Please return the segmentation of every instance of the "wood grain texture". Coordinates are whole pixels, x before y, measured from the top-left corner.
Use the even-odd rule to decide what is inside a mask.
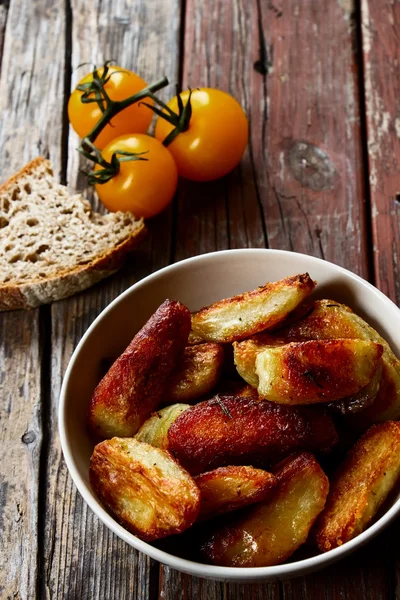
[[[9,7],[4,41],[0,87],[2,91],[0,98],[0,140],[2,151],[0,155],[0,173],[3,180],[21,168],[32,159],[39,155],[50,157],[56,171],[60,169],[61,159],[61,118],[63,98],[64,60],[64,4],[60,1],[39,0],[33,3],[22,0],[14,0]],[[49,115],[52,115],[52,126],[49,128]]]
[[[400,266],[399,262],[400,250],[400,108],[399,104],[400,86],[399,70],[400,48],[399,30],[400,26],[400,4],[396,2],[374,2],[370,0],[362,0],[361,5],[365,84],[369,171],[374,252],[375,280],[378,287],[394,301],[400,304]]]
[[[0,460],[2,465],[0,479],[0,518],[1,540],[0,565],[0,598],[18,598],[25,600],[32,597],[36,584],[38,566],[36,552],[31,552],[38,544],[39,464],[42,439],[42,426],[40,410],[41,378],[40,366],[41,361],[38,311],[27,313],[8,313],[0,315],[0,396],[1,400],[0,415]]]
[[[278,584],[269,586],[253,584],[229,584],[186,576],[167,567],[163,567],[161,573],[160,579],[159,596],[160,600],[187,600],[191,599],[202,600],[281,600]]]
[[[157,595],[159,565],[121,541],[104,527],[85,505],[68,475],[61,453],[57,431],[56,412],[63,375],[73,351],[85,331],[100,311],[130,284],[169,263],[171,232],[171,210],[148,222],[149,234],[147,240],[129,259],[125,268],[114,276],[81,294],[53,305],[51,310],[52,340],[50,437],[47,450],[45,548],[50,547],[51,551],[44,556],[42,594],[48,598],[116,600],[132,598],[146,600]],[[180,16],[179,6],[177,0],[125,2],[72,0],[71,6],[72,88],[91,65],[75,70],[79,64],[90,61],[98,65],[112,57],[121,65],[137,72],[148,81],[155,80],[165,73],[173,82],[177,77]],[[68,146],[68,183],[71,188],[86,191],[85,180],[79,172],[82,164],[76,150],[79,140],[70,128]]]
[[[176,258],[225,247],[263,247],[267,241],[270,247],[290,249],[323,257],[343,265],[365,276],[367,272],[363,169],[359,109],[357,59],[355,49],[353,2],[298,2],[287,0],[278,4],[240,1],[226,2],[187,0],[183,80],[184,86],[209,85],[231,92],[246,109],[250,126],[250,145],[238,170],[216,184],[197,185],[189,184],[181,189],[178,212]],[[260,56],[260,46],[264,47],[263,58],[266,74],[262,75],[252,67]]]
[[[38,575],[39,507],[41,492],[39,481],[43,436],[42,396],[43,392],[41,366],[46,337],[39,310],[1,314],[0,323],[1,405],[0,409],[1,429],[0,458],[2,466],[1,486],[2,544],[0,559],[0,597],[7,598],[29,599],[35,596]],[[0,86],[0,110],[2,117],[0,123],[0,176],[3,180],[39,154],[50,155],[56,170],[60,168],[61,134],[61,113],[59,109],[63,96],[64,50],[64,3],[60,1],[48,2],[42,0],[32,3],[27,0],[14,0],[0,5],[0,28],[6,26],[2,47],[3,51]],[[48,114],[52,114],[52,127],[48,127]]]

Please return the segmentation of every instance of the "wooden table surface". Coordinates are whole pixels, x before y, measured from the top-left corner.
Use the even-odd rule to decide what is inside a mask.
[[[399,0],[97,0],[0,0],[1,110],[0,133],[0,175],[3,180],[40,153],[51,158],[56,174],[74,190],[85,190],[75,135],[68,126],[66,104],[70,90],[82,73],[78,64],[113,59],[152,82],[164,74],[185,86],[212,86],[231,92],[244,106],[250,122],[250,144],[239,168],[222,180],[208,184],[181,183],[173,206],[148,224],[150,236],[121,272],[89,290],[67,300],[31,311],[3,313],[0,317],[0,455],[1,459],[0,492],[0,597],[6,599],[186,599],[373,599],[400,598],[400,553],[398,547],[400,523],[396,523],[371,544],[332,567],[315,574],[282,583],[247,585],[222,584],[189,577],[161,565],[132,549],[104,527],[82,501],[69,476],[61,453],[57,425],[57,404],[63,376],[72,353],[83,333],[103,308],[123,290],[149,273],[183,258],[225,248],[272,247],[308,253],[338,263],[371,281],[394,301],[400,303],[399,255],[400,241],[400,4]],[[172,84],[163,96],[174,95]]]

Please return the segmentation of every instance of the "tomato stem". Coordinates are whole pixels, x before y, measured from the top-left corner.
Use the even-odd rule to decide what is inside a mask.
[[[170,109],[170,107],[157,98],[154,94],[150,95],[155,103],[162,107],[163,110],[144,102],[142,103],[150,109],[161,118],[165,120],[175,127],[162,142],[165,147],[171,144],[178,135],[188,130],[192,114],[191,98],[193,90],[189,88],[189,96],[186,104],[184,105],[180,94],[181,92],[178,83],[176,86],[178,109],[179,113],[176,113]]]
[[[104,86],[99,79],[95,85],[98,86],[98,93],[103,95],[102,101],[106,106],[101,109],[103,113],[100,119],[82,142],[81,148],[85,150],[85,139],[94,142],[101,132],[114,116],[129,106],[142,100],[148,97],[155,98],[154,93],[169,84],[168,80],[164,75],[164,77],[146,87],[135,94],[121,101],[114,101],[110,99],[104,89]],[[92,87],[90,94],[96,93]],[[87,100],[82,100],[83,102],[87,102]],[[93,98],[88,101],[93,101]],[[85,97],[83,93],[82,98]]]
[[[148,151],[138,153],[123,151],[125,150],[115,150],[112,155],[110,163],[102,155],[99,149],[95,147],[91,140],[90,141],[87,136],[83,141],[85,143],[85,147],[89,149],[89,151],[81,147],[77,150],[86,158],[103,167],[101,170],[95,170],[85,174],[88,176],[88,181],[91,185],[107,183],[120,172],[120,163],[130,161],[147,161],[148,159],[143,157]]]

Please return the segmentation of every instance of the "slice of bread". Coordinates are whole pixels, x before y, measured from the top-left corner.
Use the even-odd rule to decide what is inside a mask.
[[[138,220],[130,213],[119,212],[100,215],[92,210],[90,204],[79,195],[70,195],[66,187],[55,181],[49,161],[39,156],[0,187],[0,311],[34,307],[61,299],[85,289],[114,272],[121,266],[127,253],[135,247],[145,230],[143,220]]]

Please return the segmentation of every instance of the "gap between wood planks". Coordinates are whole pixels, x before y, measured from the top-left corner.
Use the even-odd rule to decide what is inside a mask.
[[[187,0],[180,0],[181,2],[180,22],[179,43],[179,57],[178,84],[181,89],[183,82],[183,67],[184,47],[185,31],[186,9],[186,4]],[[169,264],[175,263],[176,238],[177,234],[178,201],[178,196],[176,193],[173,200],[171,226],[171,247],[170,251]]]
[[[48,463],[50,442],[49,429],[49,421],[52,408],[51,382],[52,340],[52,328],[51,305],[46,305],[39,308],[40,340],[40,346],[42,350],[41,373],[41,387],[42,391],[41,402],[41,416],[42,438],[39,466],[38,519],[38,546],[37,550],[38,562],[38,577],[36,587],[37,598],[45,599],[47,595],[46,590],[48,577],[46,570],[45,551],[50,557],[53,551],[53,546],[45,548],[45,521],[47,512],[45,508],[47,500]],[[60,182],[66,186],[67,183],[68,146],[69,124],[67,108],[70,91],[72,68],[72,12],[70,0],[65,0],[65,45],[64,54],[65,58],[64,75],[64,87],[62,111],[61,158],[61,170],[59,174]],[[51,558],[47,562],[51,564]]]
[[[356,45],[356,49],[358,60],[358,87],[360,114],[360,118],[364,171],[363,169],[365,192],[366,230],[366,236],[369,243],[366,243],[368,267],[368,278],[371,283],[375,285],[376,279],[374,266],[373,247],[371,199],[370,178],[368,152],[367,117],[366,110],[365,77],[363,54],[362,21],[361,4],[362,0],[355,0],[355,30],[354,34]]]

